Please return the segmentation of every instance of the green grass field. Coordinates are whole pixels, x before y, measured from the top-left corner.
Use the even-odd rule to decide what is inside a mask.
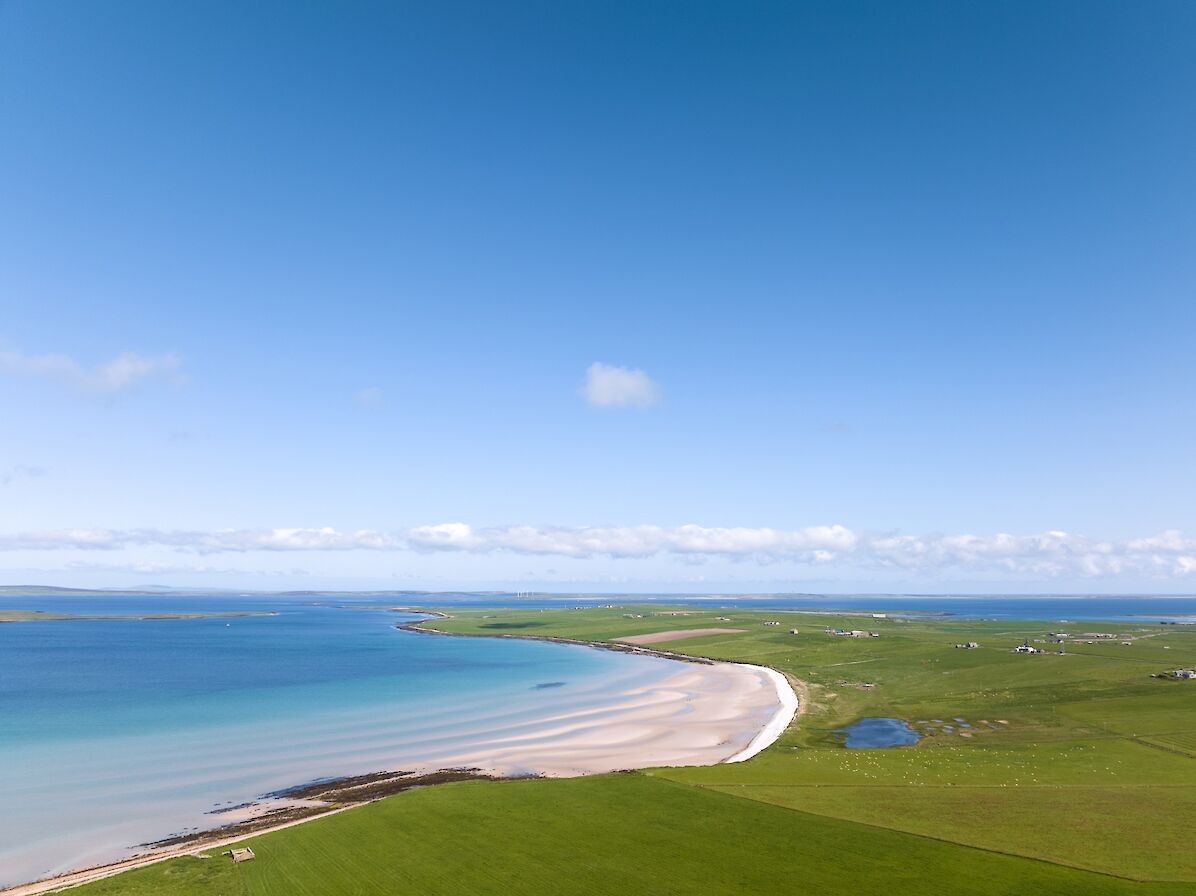
[[[745,764],[657,770],[584,779],[452,784],[414,791],[301,826],[248,839],[259,859],[235,867],[225,858],[181,858],[80,888],[82,896],[157,894],[615,893],[1005,894],[1025,889],[1054,894],[1196,894],[1196,854],[1191,847],[1196,818],[1196,683],[1152,679],[1152,673],[1196,664],[1196,630],[1185,627],[1083,623],[1071,625],[929,619],[914,621],[713,610],[635,607],[644,618],[626,619],[630,605],[609,609],[533,611],[459,611],[434,626],[463,634],[577,638],[600,641],[637,633],[721,626],[747,630],[656,645],[676,652],[767,664],[809,684],[812,698],[804,716],[769,750]],[[920,721],[966,719],[970,738],[941,728],[912,748],[846,751],[834,730],[870,714]],[[1010,648],[1049,631],[1071,631],[1065,654],[1014,655]],[[872,629],[882,637],[858,639],[827,636],[826,626]],[[1091,631],[1128,636],[1109,643],[1078,637]],[[972,651],[952,647],[970,639],[982,644]]]
[[[118,620],[175,621],[211,618],[225,618],[274,615],[270,612],[257,612],[245,611],[202,613],[162,613],[127,615],[91,615],[63,614],[36,610],[13,609],[0,611],[0,623],[59,621],[95,621],[100,622]]]
[[[11,610],[0,610],[0,623],[6,623],[40,621],[71,619],[69,615],[38,611],[18,609]]]

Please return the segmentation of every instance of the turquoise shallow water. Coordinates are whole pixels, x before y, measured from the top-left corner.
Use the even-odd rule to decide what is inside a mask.
[[[411,616],[373,609],[348,609],[280,598],[4,598],[0,606],[96,614],[269,610],[278,616],[188,620],[89,620],[0,625],[0,887],[116,858],[141,843],[222,822],[209,812],[315,779],[399,768],[448,755],[466,743],[499,733],[519,733],[563,709],[604,705],[629,688],[655,683],[676,671],[668,661],[540,642],[439,637],[399,631],[393,626]]]

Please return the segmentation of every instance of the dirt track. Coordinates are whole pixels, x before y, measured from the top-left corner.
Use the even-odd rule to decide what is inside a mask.
[[[647,634],[630,636],[614,639],[621,642],[635,644],[649,644],[683,639],[718,634],[743,633],[746,629],[726,628],[706,628],[704,629],[674,630]]]

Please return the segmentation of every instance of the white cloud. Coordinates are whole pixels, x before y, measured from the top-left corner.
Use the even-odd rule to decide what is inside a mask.
[[[1157,536],[1120,541],[1104,540],[1058,531],[1019,536],[1001,533],[985,536],[967,534],[922,536],[861,533],[836,525],[784,530],[765,528],[713,528],[691,525],[677,527],[539,528],[523,526],[476,529],[462,522],[413,528],[407,532],[407,544],[418,549],[481,552],[498,551],[579,558],[602,556],[620,559],[669,555],[825,565],[832,564],[863,568],[896,568],[913,572],[952,570],[997,570],[1048,577],[1070,574],[1091,577],[1131,572],[1178,576],[1196,572],[1196,541],[1172,530]]]
[[[1058,531],[1024,535],[914,535],[862,533],[837,525],[790,529],[697,526],[571,527],[516,526],[476,528],[464,522],[414,527],[399,535],[372,530],[342,531],[331,528],[291,528],[202,531],[140,529],[134,530],[75,529],[0,535],[0,551],[83,550],[111,551],[136,547],[164,547],[191,554],[336,551],[438,551],[588,558],[637,559],[669,555],[683,560],[718,559],[868,569],[897,569],[913,573],[948,571],[997,571],[1051,578],[1067,575],[1094,577],[1131,573],[1162,577],[1196,575],[1196,540],[1176,531],[1125,540],[1105,540]]]
[[[111,395],[126,391],[140,382],[153,379],[166,379],[176,382],[181,381],[181,360],[177,355],[167,354],[156,357],[148,357],[131,352],[123,353],[108,361],[89,368],[67,355],[57,354],[32,355],[10,350],[0,350],[0,372],[12,375],[52,380],[84,392]]]
[[[264,530],[229,530],[212,533],[178,533],[177,538],[182,547],[192,547],[203,554],[229,551],[240,552],[256,550],[279,551],[395,550],[403,545],[400,541],[389,535],[369,530],[342,532],[328,527],[316,529],[310,528],[279,528]]]
[[[64,549],[87,550],[110,550],[122,548],[139,542],[131,540],[126,533],[111,530],[93,529],[66,529],[51,531],[0,535],[0,550],[10,551],[19,550],[59,550]]]
[[[630,407],[645,408],[659,403],[661,397],[659,387],[643,370],[626,368],[595,362],[587,368],[585,384],[582,393],[588,403],[596,407]]]
[[[65,564],[64,568],[73,572],[94,573],[109,573],[147,575],[208,574],[261,575],[262,572],[182,563],[167,563],[151,561],[132,561],[125,563],[100,563],[80,561],[72,561]]]
[[[346,532],[325,528],[280,528],[257,530],[220,530],[212,532],[179,531],[159,533],[152,531],[140,531],[133,534],[145,544],[160,544],[202,554],[257,551],[334,551],[357,550],[394,550],[402,547],[402,542],[389,535],[368,530]]]
[[[755,528],[709,528],[692,525],[670,528],[651,526],[625,527],[549,528],[519,526],[476,530],[463,522],[413,528],[407,532],[407,541],[412,547],[435,550],[491,551],[503,550],[526,554],[553,555],[579,558],[599,555],[620,558],[642,558],[665,554],[742,557],[786,557],[818,562],[827,552],[852,551],[858,536],[841,526],[815,527],[791,531]]]

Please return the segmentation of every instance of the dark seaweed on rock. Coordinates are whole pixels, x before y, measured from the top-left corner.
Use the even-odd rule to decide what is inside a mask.
[[[314,782],[265,795],[264,799],[279,798],[312,801],[311,805],[279,807],[245,821],[204,831],[187,831],[162,840],[139,845],[142,849],[156,849],[191,844],[200,847],[209,842],[249,835],[267,828],[323,814],[336,809],[369,802],[420,787],[470,780],[502,780],[474,769],[452,769],[425,774],[391,771]],[[216,810],[215,814],[253,805],[244,805]]]

